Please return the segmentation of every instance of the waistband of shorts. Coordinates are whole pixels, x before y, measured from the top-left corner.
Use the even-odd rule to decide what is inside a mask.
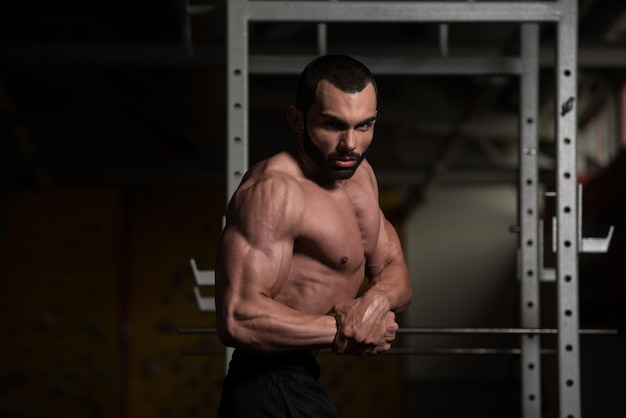
[[[236,349],[233,354],[229,367],[229,371],[260,371],[274,369],[278,369],[289,370],[299,372],[306,372],[317,379],[320,375],[320,368],[318,363],[310,352],[299,352],[275,354],[258,354]]]

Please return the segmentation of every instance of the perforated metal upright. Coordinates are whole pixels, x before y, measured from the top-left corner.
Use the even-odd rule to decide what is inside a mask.
[[[518,262],[520,286],[520,315],[522,328],[540,328],[540,272],[539,219],[538,197],[539,189],[538,162],[538,120],[539,52],[539,30],[537,24],[523,24],[521,28],[521,42],[522,70],[520,76],[520,113],[519,124],[520,130],[518,204],[518,220],[520,228],[518,246],[519,255]],[[520,363],[522,416],[526,418],[541,416],[541,346],[540,335],[521,335],[521,356]]]
[[[581,416],[580,395],[578,303],[578,251],[581,247],[578,194],[576,180],[576,83],[577,7],[576,0],[559,0],[551,2],[420,2],[262,1],[228,0],[228,102],[228,170],[227,201],[231,197],[247,167],[248,139],[248,24],[252,21],[365,22],[522,22],[522,51],[520,125],[520,227],[521,317],[523,327],[539,327],[539,285],[543,271],[538,221],[538,145],[537,140],[538,32],[537,23],[553,23],[557,25],[556,62],[557,101],[556,126],[557,156],[557,246],[558,316],[559,334],[558,338],[560,409],[560,418],[577,418]],[[523,417],[541,417],[540,356],[540,340],[538,336],[522,336],[522,395]]]
[[[577,418],[581,416],[580,394],[581,390],[580,369],[578,274],[578,253],[582,248],[581,228],[579,216],[581,209],[578,197],[579,189],[577,179],[576,154],[577,112],[577,0],[561,0],[558,4],[562,10],[557,26],[557,48],[556,71],[557,83],[556,116],[556,142],[557,156],[556,177],[557,263],[556,267],[558,296],[558,337],[560,414],[561,418]]]

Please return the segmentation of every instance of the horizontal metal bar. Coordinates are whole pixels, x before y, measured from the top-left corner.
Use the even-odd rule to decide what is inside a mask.
[[[547,268],[543,267],[543,273],[539,279],[543,282],[555,282],[556,280],[556,269],[554,268]]]
[[[521,355],[522,351],[520,348],[393,348],[380,354],[399,355]],[[543,355],[555,355],[558,351],[554,349],[541,349],[540,352]]]
[[[558,329],[546,328],[419,328],[410,327],[406,328],[399,328],[397,334],[489,334],[513,334],[532,335],[539,334],[543,335],[547,334],[554,335],[558,334]],[[618,329],[579,329],[580,334],[589,335],[618,335]],[[177,333],[184,334],[194,334],[217,333],[216,328],[180,328]]]
[[[218,8],[214,5],[189,5],[187,8],[187,12],[192,15],[199,15],[206,14],[212,12]]]
[[[514,184],[518,178],[517,170],[511,169],[486,169],[464,170],[456,169],[445,172],[439,174],[438,181],[442,184]],[[398,168],[379,167],[377,171],[377,176],[379,185],[390,186],[420,184],[426,176],[426,172],[424,168],[413,169],[404,167]]]
[[[529,22],[558,21],[561,15],[560,4],[556,2],[444,2],[366,2],[362,1],[348,2],[301,1],[248,1],[248,21],[302,21],[325,22],[512,22]]]
[[[533,335],[539,334],[543,335],[548,334],[558,334],[559,330],[557,329],[539,328],[399,328],[396,334],[510,334]],[[617,335],[618,331],[615,329],[579,329],[580,334],[593,335]]]
[[[18,68],[44,66],[48,68],[57,66],[66,69],[84,68],[106,66],[121,68],[170,68],[216,66],[224,65],[224,52],[222,47],[194,45],[194,55],[190,57],[180,45],[147,43],[87,43],[78,45],[67,43],[10,42],[0,44],[0,64],[7,67]],[[626,69],[626,48],[621,45],[595,45],[582,45],[578,50],[578,64],[580,69]],[[396,57],[415,55],[416,45],[400,41],[383,50],[375,46],[369,47],[368,52],[375,59],[379,59],[380,55],[392,53]],[[472,58],[466,57],[468,64],[478,67],[485,65],[493,67],[500,65],[504,67],[516,65],[515,58],[510,58],[510,62],[497,62],[506,58],[498,58],[492,63],[483,64],[480,55],[486,55],[491,51],[482,51],[479,45],[461,47],[458,52],[472,51]],[[433,61],[421,60],[420,68],[397,68],[395,74],[426,74],[437,66],[449,61]],[[541,67],[553,67],[555,51],[553,47],[542,47],[541,52]],[[295,71],[291,67],[302,61],[302,57],[294,56],[294,58],[285,58],[291,68],[280,72],[290,74]],[[252,73],[264,74],[268,70],[261,67],[254,69],[259,64],[254,64],[249,66]],[[339,51],[349,49],[350,44],[335,46]],[[257,59],[254,55],[250,55],[250,62],[254,63]],[[369,63],[374,61],[362,56]],[[429,52],[424,52],[422,56],[427,56]],[[352,53],[356,57],[360,54]]]
[[[400,57],[358,56],[354,56],[368,66],[374,74],[381,75],[505,75],[509,74],[516,75],[521,74],[521,60],[516,57],[487,57],[467,58],[449,57],[445,58],[427,57]],[[249,74],[299,74],[306,65],[315,58],[315,56],[291,55],[249,55]]]
[[[521,355],[521,349],[517,348],[393,348],[380,354],[386,355]],[[207,348],[183,348],[181,354],[194,355],[216,355],[225,354],[225,349]],[[543,349],[539,351],[543,355],[554,355],[558,352],[554,349]],[[332,350],[320,350],[319,354],[332,354]]]
[[[226,352],[226,348],[225,347],[221,348],[184,348],[181,350],[182,354],[189,355],[224,355]]]
[[[119,68],[182,68],[190,66],[210,66],[223,65],[224,61],[222,47],[216,47],[194,46],[194,54],[190,57],[183,46],[174,44],[154,43],[130,43],[126,42],[106,43],[90,43],[72,44],[68,42],[64,43],[7,42],[0,44],[0,64],[18,68],[35,66],[41,68],[42,64],[48,68],[59,67],[64,70],[109,66]]]
[[[201,328],[188,327],[186,328],[179,328],[178,331],[179,334],[216,334],[218,329],[214,328]]]

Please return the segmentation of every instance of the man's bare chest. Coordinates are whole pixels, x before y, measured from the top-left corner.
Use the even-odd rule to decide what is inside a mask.
[[[330,192],[313,190],[307,193],[307,202],[304,216],[299,231],[295,250],[315,258],[332,268],[341,269],[362,266],[365,259],[373,250],[377,242],[380,225],[380,219],[378,203],[373,195],[339,190]]]

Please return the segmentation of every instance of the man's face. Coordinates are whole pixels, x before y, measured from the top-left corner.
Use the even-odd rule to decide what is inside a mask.
[[[345,93],[325,80],[321,80],[318,84],[316,92],[317,100],[310,108],[306,116],[306,127],[304,131],[304,148],[308,156],[332,179],[348,179],[352,176],[363,159],[365,152],[372,141],[377,112],[377,103],[375,90],[371,82],[362,91],[355,93]]]

